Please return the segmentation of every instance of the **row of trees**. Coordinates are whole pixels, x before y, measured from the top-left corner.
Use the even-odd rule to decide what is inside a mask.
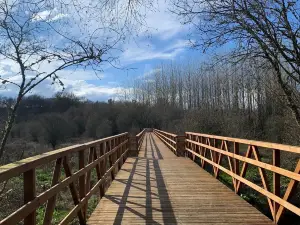
[[[122,132],[129,131],[136,133],[145,127],[155,127],[177,133],[181,133],[185,131],[194,131],[221,135],[273,141],[282,143],[299,144],[299,129],[292,116],[288,106],[284,104],[284,100],[277,82],[273,78],[273,72],[266,62],[252,60],[231,64],[219,64],[212,59],[214,65],[193,61],[183,64],[174,62],[157,67],[152,75],[144,78],[135,80],[133,91],[124,95],[124,101],[92,102],[69,93],[59,93],[51,98],[45,98],[35,95],[24,98],[20,105],[16,123],[9,137],[9,143],[19,140],[48,145],[54,149],[60,144],[68,142],[80,141],[100,138]],[[7,117],[7,111],[13,99],[1,98],[0,109],[1,120]]]
[[[24,98],[20,106],[18,115],[16,118],[16,123],[10,134],[8,143],[13,143],[17,140],[22,140],[26,142],[33,142],[50,145],[54,149],[58,145],[69,141],[75,138],[82,141],[89,139],[96,139],[105,137],[127,131],[138,132],[144,127],[152,127],[157,126],[158,115],[154,115],[154,111],[151,111],[148,106],[135,102],[115,102],[111,100],[107,102],[91,102],[87,100],[78,98],[72,94],[66,93],[60,93],[51,98],[45,98],[35,95]],[[1,98],[0,115],[5,118],[6,114],[7,106],[13,99]]]
[[[299,102],[300,66],[300,47],[299,43],[300,39],[299,31],[300,27],[300,2],[287,0],[258,0],[256,1],[248,0],[173,0],[173,12],[180,17],[185,24],[191,24],[194,28],[192,32],[193,42],[194,46],[200,48],[205,51],[215,47],[226,46],[230,51],[227,57],[232,61],[245,61],[249,59],[263,60],[271,69],[273,74],[272,81],[276,81],[281,92],[281,99],[291,112],[293,118],[300,127],[300,106]]]
[[[213,65],[199,62],[191,62],[184,64],[178,64],[174,63],[162,65],[156,69],[152,77],[148,77],[143,80],[137,80],[135,83],[134,93],[131,97],[148,106],[160,106],[164,121],[163,128],[173,131],[182,132],[185,130],[190,130],[229,136],[252,138],[282,142],[293,144],[297,144],[299,139],[299,131],[291,112],[285,103],[282,92],[278,84],[274,78],[274,72],[265,60],[259,60],[252,59],[237,63],[218,64],[215,60]],[[174,124],[174,119],[178,120]]]

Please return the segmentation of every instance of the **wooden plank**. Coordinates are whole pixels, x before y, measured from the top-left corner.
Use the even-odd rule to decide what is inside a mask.
[[[300,216],[300,209],[292,204],[279,197],[255,184],[240,176],[233,173],[229,170],[221,166],[214,163],[210,160],[207,159],[202,156],[197,154],[197,153],[192,152],[192,150],[188,149],[186,149],[201,158],[203,159],[210,164],[214,165],[224,172],[231,176],[232,176],[236,179],[245,184],[256,191],[262,194],[268,198],[278,203],[288,209],[295,214]]]
[[[150,133],[146,133],[139,156],[134,158],[128,158],[124,164],[95,210],[86,223],[90,225],[103,224],[211,224],[226,225],[233,224],[272,225],[272,221],[258,211],[252,206],[238,196],[224,185],[187,158],[182,157],[178,157],[156,136]],[[156,152],[159,151],[162,157],[158,158]],[[154,141],[149,141],[151,136],[153,137]]]

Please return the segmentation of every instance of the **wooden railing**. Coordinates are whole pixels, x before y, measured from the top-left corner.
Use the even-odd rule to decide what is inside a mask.
[[[195,156],[200,159],[200,165],[204,168],[209,164],[213,174],[217,178],[221,171],[230,176],[232,180],[233,187],[236,193],[240,193],[242,184],[247,186],[266,197],[274,222],[278,223],[283,214],[284,210],[286,209],[300,216],[300,208],[294,204],[290,203],[289,201],[296,191],[297,184],[300,180],[300,163],[299,159],[300,153],[300,147],[257,141],[226,137],[203,134],[198,133],[186,132],[186,153],[191,159],[195,160]],[[280,160],[291,153],[295,154],[294,161],[296,165],[294,169],[286,169],[281,166]],[[261,180],[254,182],[248,179],[246,175],[249,166],[257,168],[259,176]],[[281,177],[288,179],[287,184],[287,188],[280,193],[281,186]],[[264,158],[260,157],[260,152],[264,152]],[[272,191],[269,186],[270,179],[272,182]]]
[[[93,194],[100,193],[100,197],[104,195],[106,182],[114,179],[115,175],[120,169],[125,160],[128,149],[128,133],[124,133],[118,135],[98,140],[83,144],[76,145],[69,147],[45,153],[10,164],[0,167],[0,183],[4,182],[23,173],[23,178],[24,188],[23,192],[24,198],[24,203],[21,207],[5,218],[0,223],[2,225],[8,225],[17,224],[22,221],[27,225],[32,225],[36,224],[36,211],[41,205],[46,204],[43,220],[43,225],[52,224],[52,219],[56,203],[56,197],[62,190],[68,187],[71,193],[74,204],[74,206],[59,224],[68,224],[77,216],[80,224],[85,224],[87,217],[87,207],[88,201]],[[52,183],[50,188],[37,195],[36,188],[36,168],[48,164],[55,161],[55,166],[53,172]],[[93,168],[96,173],[97,179],[95,184],[91,187],[91,177]],[[75,161],[79,163],[74,163],[78,168],[71,167],[71,162]],[[61,181],[62,173],[66,176]]]
[[[168,147],[175,153],[173,154],[178,154],[176,153],[177,149],[177,143],[176,145],[177,136],[178,135],[174,134],[159,130],[155,129],[153,129],[154,135],[155,133],[157,137],[164,142],[167,146]]]
[[[137,148],[139,152],[140,150],[142,145],[143,139],[147,129],[143,129],[140,133],[136,135],[137,141],[137,145],[138,147]]]

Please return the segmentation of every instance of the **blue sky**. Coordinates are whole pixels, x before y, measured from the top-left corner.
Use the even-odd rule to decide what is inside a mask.
[[[59,74],[65,86],[67,92],[72,92],[78,96],[93,100],[106,100],[110,98],[117,98],[125,90],[130,89],[134,80],[140,78],[145,74],[149,74],[156,69],[156,67],[162,63],[167,63],[171,61],[183,62],[189,59],[202,59],[206,57],[200,51],[196,51],[190,48],[188,35],[191,31],[187,25],[182,25],[177,17],[169,12],[170,3],[169,0],[158,1],[153,10],[142,9],[146,14],[144,25],[139,27],[132,32],[132,37],[118,45],[118,49],[121,50],[113,52],[118,58],[114,65],[123,69],[117,69],[107,63],[102,66],[102,72],[96,76],[93,71],[80,68],[75,69],[70,68],[64,71]],[[32,94],[38,94],[46,97],[50,97],[56,92],[61,90],[61,87],[57,85],[51,85],[51,81],[45,81],[33,90]],[[55,21],[67,19],[69,15],[60,13],[55,8],[50,14],[48,9],[40,13],[36,20],[38,21],[44,19]],[[0,61],[0,72],[5,73],[16,70],[15,66],[5,59]],[[13,88],[7,87],[0,90],[0,95],[10,96],[14,96],[17,91]]]

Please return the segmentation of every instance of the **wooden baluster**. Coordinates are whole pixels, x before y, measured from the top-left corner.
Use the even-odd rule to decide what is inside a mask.
[[[280,174],[273,172],[273,192],[276,196],[280,197]],[[274,149],[273,152],[273,165],[277,167],[280,167],[280,151],[276,149]],[[277,225],[278,221],[277,218],[276,218],[278,210],[280,206],[277,202],[273,201],[273,205],[274,215],[273,214],[274,221]]]
[[[217,152],[213,151],[213,162],[216,163],[217,161]],[[216,140],[214,137],[212,140],[212,146],[216,148]],[[216,167],[215,166],[213,167],[214,175],[216,174]]]
[[[189,142],[186,142],[185,145],[186,148],[188,148],[189,144]],[[189,136],[186,132],[185,136],[186,134],[186,140],[190,139],[189,138]],[[185,151],[185,157],[188,157],[188,151]]]
[[[233,165],[234,169],[234,173],[238,175],[240,174],[239,161],[239,160],[234,158],[233,161],[234,167]],[[239,143],[235,142],[233,143],[234,145],[234,153],[235,155],[239,155]],[[238,191],[237,186],[238,184],[238,180],[234,179],[235,185],[234,184],[235,189],[235,193],[239,192]]]
[[[118,160],[120,151],[120,148],[118,148],[115,154],[115,162]],[[116,174],[117,174],[120,168],[120,163],[118,163],[118,166],[117,164],[115,171],[116,169]],[[116,147],[119,145],[120,141],[120,140],[118,137],[116,140]]]
[[[23,176],[24,180],[24,204],[25,204],[33,200],[36,196],[36,178],[35,169],[31,169],[31,170],[24,172]],[[35,225],[36,223],[36,210],[35,210],[27,216],[24,220],[24,225]]]
[[[73,200],[75,206],[79,204],[80,201],[79,198],[74,181],[69,184],[69,187]],[[71,177],[72,175],[71,166],[70,168],[68,157],[64,157],[63,164],[63,166],[65,171],[66,177]],[[86,221],[83,215],[84,215],[83,211],[81,210],[80,210],[77,215],[78,215],[79,221],[81,225],[86,224]]]
[[[119,159],[120,158],[122,154],[122,150],[123,146],[118,149],[118,153],[117,158]],[[118,172],[120,170],[122,165],[122,161],[120,160],[118,164]],[[121,138],[120,136],[118,143],[121,144],[122,143]]]
[[[125,146],[125,151],[128,150],[128,151],[125,156],[124,158],[124,162],[125,162],[128,156],[129,148],[129,142],[130,138],[129,140],[129,134],[126,135],[127,142]]]
[[[197,145],[196,144],[192,144],[191,148],[192,147],[191,149],[192,151],[197,153]],[[195,158],[195,154],[192,154],[192,160],[195,161],[196,157]],[[196,141],[197,136],[196,138],[196,136],[191,139],[194,141]]]
[[[91,180],[91,170],[89,170],[86,174],[86,179],[85,183],[86,187],[85,186],[85,191],[87,194],[90,190]],[[88,164],[89,164],[93,162],[94,154],[94,149],[95,151],[94,147],[90,147],[89,151],[88,160]],[[88,205],[87,203],[84,208],[83,206],[84,211],[83,209],[83,214],[86,214],[87,213],[87,209]]]
[[[114,162],[116,162],[118,158],[119,154],[119,148],[115,151],[114,156]],[[115,141],[115,147],[117,147],[119,142],[119,138],[116,138]],[[114,168],[115,171],[115,175],[118,173],[119,165],[116,165],[115,170]]]
[[[112,162],[111,166],[113,166],[116,161],[116,152],[118,151],[115,151],[112,155]],[[116,146],[116,138],[114,138],[113,141],[113,148],[112,148],[113,150]],[[112,170],[115,178],[116,173],[116,169],[118,168],[114,167],[115,168]]]
[[[105,174],[106,170],[106,161],[104,157],[104,161],[103,159],[100,163],[100,175],[102,179],[104,174]],[[99,157],[103,156],[105,153],[105,141],[104,143],[100,143],[100,155]],[[101,184],[100,187],[100,197],[103,197],[104,195],[104,184]]]
[[[91,170],[89,170],[86,175],[86,193],[90,191],[90,184],[91,174]],[[88,164],[92,163],[93,159],[93,155],[94,147],[90,147],[89,152],[88,160]]]
[[[43,225],[50,225],[52,221],[52,218],[55,207],[56,199],[56,195],[53,196],[53,197],[48,200],[45,212],[44,218]],[[62,158],[58,158],[56,161],[56,162],[53,174],[52,182],[51,186],[53,187],[55,185],[59,182],[59,178],[61,174],[61,172]]]
[[[83,175],[79,177],[79,193],[80,199],[83,199],[85,197],[86,193],[86,173],[83,174]],[[79,164],[79,170],[84,168],[85,166],[85,150],[80,150],[78,154]],[[83,215],[83,216],[86,220],[86,214],[84,210]],[[86,205],[83,207],[86,208]]]
[[[108,167],[112,167],[113,165],[113,154],[110,154],[109,159],[109,164],[110,166]],[[111,170],[111,180],[113,181],[115,177],[114,174],[114,170]],[[109,151],[111,151],[113,148],[113,144],[111,139],[110,142],[110,147]]]
[[[96,172],[98,181],[100,180],[102,176],[101,177],[100,167],[100,163],[97,163],[95,167],[96,168]],[[97,147],[95,147],[93,153],[94,157],[94,161],[96,161],[98,158]],[[101,197],[100,192],[99,194],[99,200]],[[99,185],[99,187],[99,192],[101,189]]]
[[[297,180],[291,179],[288,185],[284,195],[282,199],[285,201],[289,201],[290,199],[295,193],[299,182]],[[276,215],[276,220],[278,223],[283,214],[285,210],[286,210],[284,206],[280,205]],[[294,173],[299,174],[300,174],[300,160],[298,160],[298,162],[294,171]]]
[[[203,148],[201,145],[199,149],[199,154],[202,155],[203,149]],[[201,135],[200,139],[200,143],[203,144],[203,138]],[[200,159],[202,163],[202,161],[204,160]],[[199,138],[199,137],[198,136],[198,138]]]

